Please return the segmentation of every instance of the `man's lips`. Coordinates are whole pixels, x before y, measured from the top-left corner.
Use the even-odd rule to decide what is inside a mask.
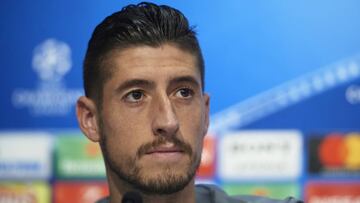
[[[145,157],[151,158],[152,161],[159,161],[163,162],[164,160],[167,164],[167,162],[177,162],[181,160],[184,156],[184,150],[178,147],[156,147],[151,149],[146,152]]]
[[[181,153],[185,152],[181,149],[177,147],[155,147],[157,148],[150,149],[150,150],[146,152],[146,154],[161,153]]]
[[[156,161],[154,162],[159,163],[159,161],[163,163],[173,162],[178,162],[182,160],[185,156],[186,154],[186,150],[182,147],[173,143],[169,143],[162,144],[152,147],[145,151],[145,155],[146,159],[148,158],[152,161]]]

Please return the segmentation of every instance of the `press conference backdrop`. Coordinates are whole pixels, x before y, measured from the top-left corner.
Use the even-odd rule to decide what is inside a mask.
[[[154,1],[161,4],[168,4],[182,10],[196,28],[206,62],[206,90],[211,96],[211,125],[209,134],[205,140],[201,166],[197,175],[197,181],[218,184],[230,194],[253,194],[281,198],[291,195],[312,203],[327,202],[360,202],[360,2],[355,0],[337,1],[238,1],[234,0],[218,1]],[[0,202],[91,202],[108,194],[100,149],[97,145],[86,140],[78,129],[74,109],[75,100],[82,94],[82,62],[88,40],[95,26],[107,15],[134,1],[121,1],[71,0],[53,1],[38,0],[34,1],[1,1],[0,6],[0,96]]]

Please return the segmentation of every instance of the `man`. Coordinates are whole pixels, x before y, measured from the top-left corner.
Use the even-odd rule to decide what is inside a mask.
[[[105,162],[110,196],[100,202],[156,202],[188,203],[199,202],[246,202],[246,200],[264,202],[264,198],[243,197],[244,200],[229,197],[221,190],[213,186],[202,185],[195,187],[194,180],[195,173],[200,163],[203,140],[209,126],[209,97],[204,91],[204,64],[202,55],[195,32],[191,29],[185,16],[177,10],[167,6],[160,6],[150,3],[141,3],[137,5],[130,5],[106,18],[102,23],[97,26],[89,42],[84,64],[84,80],[85,96],[78,99],[77,106],[77,115],[80,127],[84,133],[90,140],[100,143]],[[296,202],[289,198],[286,202]]]

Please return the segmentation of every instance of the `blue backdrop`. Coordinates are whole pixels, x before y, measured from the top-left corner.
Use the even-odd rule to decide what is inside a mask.
[[[211,132],[220,137],[230,131],[268,129],[294,129],[301,132],[304,143],[303,154],[304,170],[297,180],[304,184],[308,180],[307,171],[307,144],[314,134],[325,134],[331,132],[360,132],[360,2],[356,0],[337,1],[279,1],[197,0],[199,1],[153,1],[160,4],[168,4],[182,11],[196,28],[205,59],[206,69],[206,90],[211,96]],[[67,0],[57,1],[42,0],[32,1],[7,1],[0,2],[0,65],[2,72],[0,76],[0,131],[66,129],[77,129],[74,107],[75,101],[82,93],[82,63],[88,40],[94,28],[104,17],[130,3],[139,3],[127,0],[117,1],[82,0],[74,1]],[[359,182],[360,165],[353,174],[342,176],[343,180],[351,179]]]

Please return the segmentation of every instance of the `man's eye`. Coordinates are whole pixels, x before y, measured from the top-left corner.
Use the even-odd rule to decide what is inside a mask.
[[[188,88],[182,88],[178,90],[177,89],[176,95],[177,97],[188,98],[192,97],[194,93],[193,90],[192,90]]]
[[[125,95],[124,99],[129,102],[138,102],[143,99],[144,95],[145,94],[141,91],[139,90],[135,90],[133,91],[132,91]]]

